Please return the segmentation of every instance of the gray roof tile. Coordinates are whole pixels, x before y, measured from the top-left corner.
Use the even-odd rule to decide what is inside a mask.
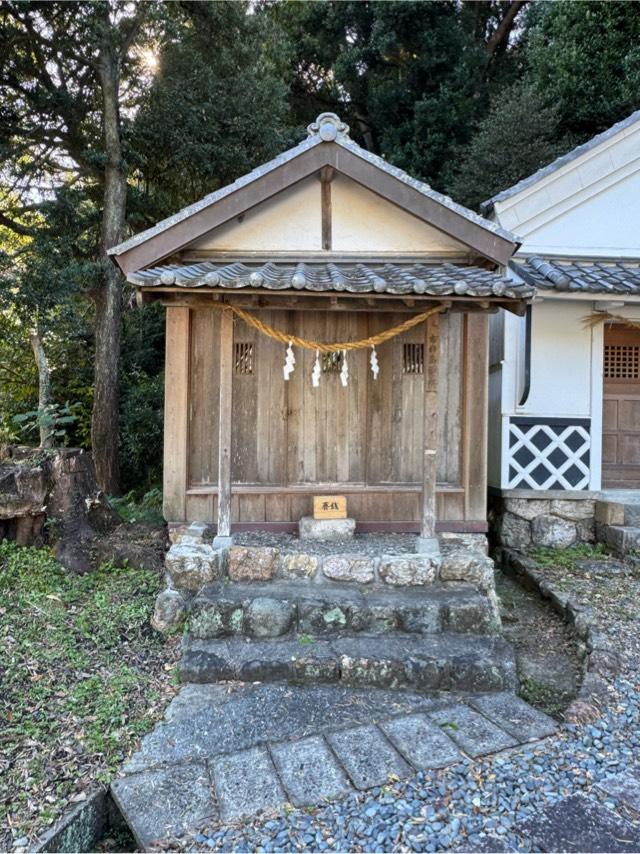
[[[396,263],[280,263],[202,262],[189,265],[164,265],[128,274],[128,281],[138,287],[148,289],[167,287],[223,289],[262,288],[269,290],[301,290],[323,292],[332,292],[406,294],[443,296],[450,295],[477,297],[502,297],[516,299],[527,299],[534,295],[534,288],[527,284],[517,283],[497,273],[473,266],[458,266],[450,263],[428,264],[418,262]]]
[[[523,261],[511,261],[510,266],[526,283],[542,290],[554,290],[562,292],[578,292],[640,295],[640,262],[600,261],[570,261],[546,260],[535,255]]]

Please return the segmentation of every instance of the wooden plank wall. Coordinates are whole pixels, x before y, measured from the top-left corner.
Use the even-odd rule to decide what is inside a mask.
[[[369,351],[348,352],[349,384],[343,389],[338,373],[322,374],[320,388],[312,388],[310,378],[315,354],[295,348],[296,368],[288,383],[283,380],[284,347],[235,319],[234,341],[253,344],[253,374],[233,374],[232,449],[232,521],[290,521],[310,512],[312,495],[322,483],[348,492],[350,513],[363,519],[420,520],[421,502],[424,374],[403,374],[403,344],[424,342],[424,331],[421,326],[377,348],[381,372],[374,382],[369,367]],[[485,435],[484,414],[475,412],[474,395],[482,392],[483,358],[465,358],[464,346],[483,349],[481,338],[487,334],[484,316],[453,314],[440,319],[441,338],[438,389],[439,407],[437,469],[438,490],[437,515],[440,520],[484,519],[484,479],[479,480],[482,458],[475,443]],[[190,378],[187,517],[215,521],[218,441],[219,315],[214,309],[191,309]],[[262,311],[260,317],[271,326],[317,340],[355,340],[400,322],[407,315]],[[465,497],[465,485],[472,491]]]

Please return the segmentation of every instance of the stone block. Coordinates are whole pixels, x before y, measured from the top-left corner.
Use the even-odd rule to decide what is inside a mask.
[[[614,775],[603,780],[596,784],[598,788],[611,797],[620,802],[640,816],[640,764],[627,770]]]
[[[630,823],[602,805],[595,798],[589,798],[583,794],[574,794],[556,801],[548,805],[517,826],[518,835],[531,838],[536,849],[551,852],[637,852],[640,840],[640,832]]]
[[[301,553],[292,553],[282,555],[280,561],[280,574],[288,578],[314,578],[318,567],[318,558],[313,555]]]
[[[556,548],[567,548],[578,542],[579,536],[575,523],[549,515],[542,515],[533,520],[531,524],[531,533],[533,545],[538,546]]]
[[[391,556],[387,555],[382,556],[379,567],[380,578],[387,584],[394,586],[419,586],[431,584],[436,580],[441,562],[441,555],[414,554],[416,555]]]
[[[593,519],[589,519],[585,520],[579,520],[575,522],[576,528],[578,535],[579,542],[591,543],[595,542],[595,523]]]
[[[323,574],[332,580],[365,583],[370,583],[374,578],[375,572],[373,559],[366,557],[349,554],[342,555],[334,555],[327,557],[323,560],[322,567]],[[328,520],[331,521],[345,521],[343,520]]]
[[[582,500],[578,499],[571,500],[561,499],[551,500],[550,514],[572,521],[580,521],[593,520],[595,512],[595,501],[591,499],[586,499]]]
[[[512,693],[496,693],[470,698],[471,705],[485,716],[497,724],[509,734],[521,742],[544,738],[555,733],[557,728],[555,722],[549,717],[531,706]]]
[[[523,549],[527,547],[531,544],[531,525],[529,521],[508,512],[504,512],[499,518],[497,528],[499,540],[502,545],[517,549]]]
[[[111,791],[118,807],[135,836],[139,849],[148,852],[158,840],[182,835],[203,821],[215,819],[217,812],[209,773],[204,763],[195,763],[168,767],[164,769],[135,774],[116,779],[111,785]]]
[[[402,608],[400,612],[400,624],[403,631],[411,633],[421,633],[428,634],[437,633],[442,630],[441,617],[441,610],[440,603],[436,601],[427,601],[418,606],[411,608]]]
[[[504,498],[504,509],[509,513],[526,520],[531,521],[541,515],[547,515],[550,511],[550,501],[545,500],[522,498]]]
[[[174,544],[167,554],[165,560],[165,567],[172,586],[178,589],[196,592],[204,586],[217,578],[219,567],[219,554],[211,546],[191,542]]]
[[[276,637],[286,634],[291,627],[296,609],[293,604],[284,600],[267,597],[259,597],[252,600],[245,609],[244,616],[244,627],[247,634],[255,638]]]
[[[433,712],[428,716],[437,725],[470,756],[475,757],[495,752],[511,747],[516,746],[518,742],[503,730],[488,720],[482,715],[461,704],[456,704]]]
[[[337,605],[333,602],[328,600],[301,600],[299,604],[298,622],[300,631],[304,633],[315,634],[333,634],[344,630],[351,626],[351,606]]]
[[[351,788],[342,770],[324,740],[316,735],[296,742],[276,745],[272,745],[271,752],[281,779],[294,805],[299,807],[334,799],[349,793]]]
[[[594,515],[596,522],[605,525],[624,525],[625,521],[625,509],[624,504],[610,501],[596,501]]]
[[[445,733],[446,731],[427,719],[422,713],[393,719],[381,724],[381,728],[394,745],[407,760],[418,770],[425,770],[441,768],[463,759],[462,755],[453,742]]]
[[[494,612],[488,599],[479,597],[473,600],[452,602],[446,609],[446,615],[444,621],[444,630],[462,633],[488,634],[499,631],[500,621],[496,620]]]
[[[444,555],[440,569],[440,580],[445,581],[457,581],[472,584],[484,592],[494,589],[494,563],[492,559],[478,552],[464,549],[459,549]]]
[[[274,766],[266,749],[257,747],[248,750],[213,758],[211,765],[221,818],[225,822],[232,822],[267,811],[272,811],[283,805],[287,799],[281,787]]]
[[[355,520],[350,518],[340,519],[316,519],[308,516],[300,518],[299,525],[299,535],[301,539],[324,540],[334,541],[352,538],[355,533],[356,524]]]
[[[465,549],[478,551],[486,555],[489,547],[487,536],[483,534],[448,532],[443,532],[438,535],[443,547],[453,549]]]
[[[228,551],[227,562],[227,572],[230,579],[234,581],[263,581],[272,579],[277,568],[279,553],[278,549],[270,547],[257,547],[231,546]]]
[[[398,610],[391,605],[371,605],[367,604],[363,607],[356,606],[351,609],[351,626],[354,631],[360,631],[373,634],[382,634],[394,631],[398,627],[399,619]]]
[[[410,768],[377,727],[372,725],[366,725],[327,735],[327,740],[356,788],[365,789],[381,786],[389,782],[390,777],[403,778],[410,776]]]
[[[191,634],[198,639],[210,639],[243,633],[244,628],[244,612],[242,606],[235,600],[219,597],[213,603],[210,599],[196,597],[192,603],[189,627]]]
[[[162,633],[167,633],[180,627],[186,616],[186,603],[184,598],[178,590],[166,589],[159,594],[156,598],[154,610],[151,620],[151,624],[153,628]]]

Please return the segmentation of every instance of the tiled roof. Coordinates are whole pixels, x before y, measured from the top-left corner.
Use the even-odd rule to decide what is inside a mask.
[[[411,187],[420,193],[488,231],[512,242],[519,243],[518,238],[495,222],[490,221],[454,201],[449,197],[434,190],[427,184],[418,180],[352,141],[348,134],[348,127],[332,114],[323,114],[317,121],[309,125],[307,138],[294,147],[280,154],[273,159],[242,176],[232,183],[206,196],[202,199],[108,250],[108,255],[119,255],[133,248],[204,209],[209,207],[227,196],[259,179],[277,168],[294,159],[305,151],[327,142],[333,142]],[[336,128],[335,133],[329,136],[323,133],[323,119],[326,124],[329,119]]]
[[[567,261],[545,260],[535,255],[521,262],[512,261],[509,266],[527,283],[541,290],[553,290],[565,292],[580,292],[640,295],[640,262],[599,261]]]
[[[189,265],[167,265],[130,273],[127,281],[142,288],[168,287],[224,289],[263,288],[270,290],[303,290],[321,292],[344,291],[354,293],[424,294],[438,296],[451,295],[481,297],[503,297],[517,299],[527,299],[534,295],[534,288],[527,284],[517,283],[496,273],[475,266],[459,266],[448,263],[428,264],[418,262],[400,263],[303,263],[291,264],[279,263],[249,264],[241,262],[225,263],[203,262]]]
[[[612,137],[631,126],[640,120],[640,109],[616,124],[548,164],[520,181],[514,185],[500,192],[489,199],[481,203],[481,210],[486,214],[490,213],[496,202],[501,202],[532,186],[536,183],[582,155],[587,153]]]

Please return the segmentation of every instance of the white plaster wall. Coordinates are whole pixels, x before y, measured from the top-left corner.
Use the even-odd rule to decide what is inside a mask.
[[[590,313],[590,306],[569,301],[545,300],[533,304],[530,390],[528,398],[521,407],[513,400],[515,415],[532,415],[590,417],[591,412],[591,329],[584,327],[583,318]]]
[[[463,245],[394,205],[345,176],[337,174],[332,183],[332,243],[334,251],[409,252],[452,252],[456,254],[467,251]]]
[[[604,142],[511,197],[497,203],[491,217],[519,235],[523,242],[520,253],[551,255],[638,257],[640,253],[640,235],[637,224],[640,213],[640,120]]]
[[[346,177],[336,173],[331,189],[332,229],[333,252],[400,253],[429,253],[463,255],[469,251],[463,245]],[[191,245],[190,250],[260,252],[321,252],[321,183],[315,175],[247,211],[242,217],[222,225]]]

